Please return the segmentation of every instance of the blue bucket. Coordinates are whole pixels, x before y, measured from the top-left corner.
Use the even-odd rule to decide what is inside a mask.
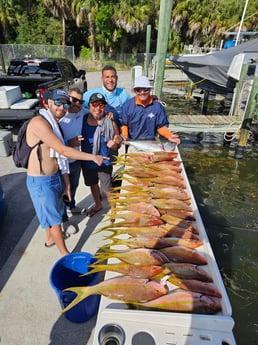
[[[68,291],[62,291],[67,288],[77,286],[88,286],[97,284],[99,281],[99,273],[95,273],[85,276],[80,276],[89,271],[89,265],[96,261],[90,253],[84,252],[79,252],[66,255],[57,261],[52,268],[50,274],[50,283],[58,298],[62,308],[67,306],[75,299],[76,295],[74,292]],[[71,322],[80,323],[87,321],[97,313],[99,305],[100,297],[99,295],[93,295],[86,298],[65,313],[65,317]]]

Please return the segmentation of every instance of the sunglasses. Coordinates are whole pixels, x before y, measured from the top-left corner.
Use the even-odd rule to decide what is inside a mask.
[[[135,88],[135,90],[137,93],[144,92],[148,92],[151,90],[148,88]]]
[[[75,97],[70,96],[70,98],[71,102],[76,103],[78,103],[82,105],[84,102],[84,100],[79,99]]]
[[[99,107],[102,111],[105,107],[105,104],[104,103],[94,102],[89,103],[94,107],[92,108],[96,108]]]
[[[59,107],[63,106],[64,109],[69,109],[70,107],[70,103],[64,103],[59,100],[53,100],[54,104],[58,107]]]

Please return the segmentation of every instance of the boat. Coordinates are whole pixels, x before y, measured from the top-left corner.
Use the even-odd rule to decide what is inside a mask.
[[[222,95],[233,93],[237,80],[228,75],[228,71],[235,56],[242,53],[258,53],[258,39],[252,39],[235,47],[232,48],[196,56],[190,54],[178,56],[170,56],[170,60],[177,68],[181,69],[196,86],[201,89],[216,94],[224,94]],[[255,68],[256,58],[250,60],[248,75],[253,75]]]

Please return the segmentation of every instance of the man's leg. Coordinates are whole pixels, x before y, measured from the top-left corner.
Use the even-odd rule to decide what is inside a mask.
[[[69,252],[66,246],[64,239],[63,233],[61,227],[61,225],[54,225],[46,230],[47,244],[49,244],[53,241],[56,245],[62,257],[63,256],[69,254]]]
[[[81,163],[80,161],[76,161],[74,162],[69,164],[70,172],[70,177],[71,195],[71,201],[69,205],[71,209],[75,207],[76,203],[75,200],[75,196],[76,190],[79,184],[80,175],[81,171]]]
[[[91,192],[95,203],[95,207],[93,209],[96,211],[98,211],[102,209],[102,204],[101,200],[100,189],[98,184],[96,184],[90,187],[91,188]]]

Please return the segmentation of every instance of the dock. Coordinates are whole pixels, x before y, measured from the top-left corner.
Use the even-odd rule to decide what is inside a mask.
[[[238,131],[241,127],[242,121],[242,116],[217,115],[216,115],[170,115],[169,118],[169,129],[174,132],[223,132],[221,133],[228,132],[234,132]]]

